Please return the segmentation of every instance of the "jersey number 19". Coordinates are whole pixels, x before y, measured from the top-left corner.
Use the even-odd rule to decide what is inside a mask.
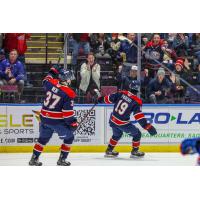
[[[117,105],[115,109],[115,111],[121,115],[123,115],[128,107],[128,105],[125,101],[124,103],[123,100],[120,100]]]

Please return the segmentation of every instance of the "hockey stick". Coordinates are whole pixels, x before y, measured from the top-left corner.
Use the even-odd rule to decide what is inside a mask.
[[[97,100],[95,103],[87,113],[81,121],[80,121],[78,126],[76,130],[77,132],[79,130],[83,123],[94,109],[98,103]],[[97,98],[101,97],[101,96],[100,92],[96,89],[94,89],[95,93],[97,94]]]
[[[171,70],[167,68],[164,64],[155,59],[150,55],[149,56],[150,58],[166,70],[175,76],[176,76],[176,73],[175,73]],[[180,80],[192,89],[199,94],[200,94],[200,91],[189,83],[184,79],[180,77],[179,78]],[[133,42],[133,46],[135,46],[138,50],[139,51],[140,51],[144,54],[146,55],[146,52],[144,50],[134,43]]]

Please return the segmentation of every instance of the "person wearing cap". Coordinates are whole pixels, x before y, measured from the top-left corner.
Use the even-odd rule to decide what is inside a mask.
[[[126,74],[122,74],[122,70],[123,66],[119,66],[119,70],[117,75],[116,77],[118,85],[118,89],[121,90],[127,90],[129,88],[129,84],[134,80],[138,80],[137,79],[138,66],[134,65],[132,65],[128,76],[124,75]],[[145,74],[143,78],[140,81],[141,87],[143,88],[147,86],[150,81],[149,72],[148,74],[148,69],[145,69],[144,74]]]
[[[189,66],[187,62],[187,59],[184,63],[183,59],[178,59],[175,64],[175,68],[174,72],[175,76],[175,90],[174,97],[177,102],[182,102],[186,92],[186,87],[187,85],[180,79],[183,79],[188,82],[190,82],[192,78],[192,76],[190,76],[190,70]]]
[[[134,80],[137,80],[137,75],[138,67],[136,65],[132,65],[134,66],[131,66],[131,68],[128,76],[127,76],[124,74],[122,74],[122,70],[123,66],[119,66],[119,68],[118,73],[116,77],[117,81],[119,84],[119,90],[127,90],[129,88],[129,84]]]
[[[165,70],[163,68],[159,68],[158,73],[157,71],[157,76],[153,79],[152,79],[148,85],[147,90],[147,94],[149,98],[149,102],[152,103],[156,104],[159,103],[166,103],[168,102],[167,95],[173,88],[174,90],[174,84],[168,80],[165,76]]]

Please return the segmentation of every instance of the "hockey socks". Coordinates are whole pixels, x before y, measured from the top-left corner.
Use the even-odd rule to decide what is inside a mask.
[[[114,136],[113,135],[109,142],[108,146],[108,150],[111,151],[114,149],[118,142],[119,138],[118,138]]]
[[[35,158],[39,158],[39,157],[42,152],[44,147],[43,146],[41,143],[37,142],[34,146],[33,153],[35,156]]]
[[[61,153],[62,159],[66,160],[65,159],[67,158],[71,148],[71,144],[65,144],[64,142],[61,146]]]
[[[132,141],[132,151],[138,151],[140,146],[140,141]]]
[[[63,158],[65,160],[67,158],[71,148],[71,144],[73,143],[74,137],[74,136],[67,139],[65,139],[63,144],[61,146],[61,156],[60,154],[62,160]]]

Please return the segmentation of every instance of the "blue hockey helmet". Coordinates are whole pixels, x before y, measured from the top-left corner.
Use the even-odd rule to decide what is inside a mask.
[[[139,92],[140,86],[140,81],[136,80],[132,80],[130,84],[129,85],[129,90],[134,93],[135,93]]]
[[[68,69],[60,68],[59,70],[58,79],[59,79],[61,83],[67,83],[67,85],[70,85],[72,80],[74,80],[74,75],[72,71]]]

